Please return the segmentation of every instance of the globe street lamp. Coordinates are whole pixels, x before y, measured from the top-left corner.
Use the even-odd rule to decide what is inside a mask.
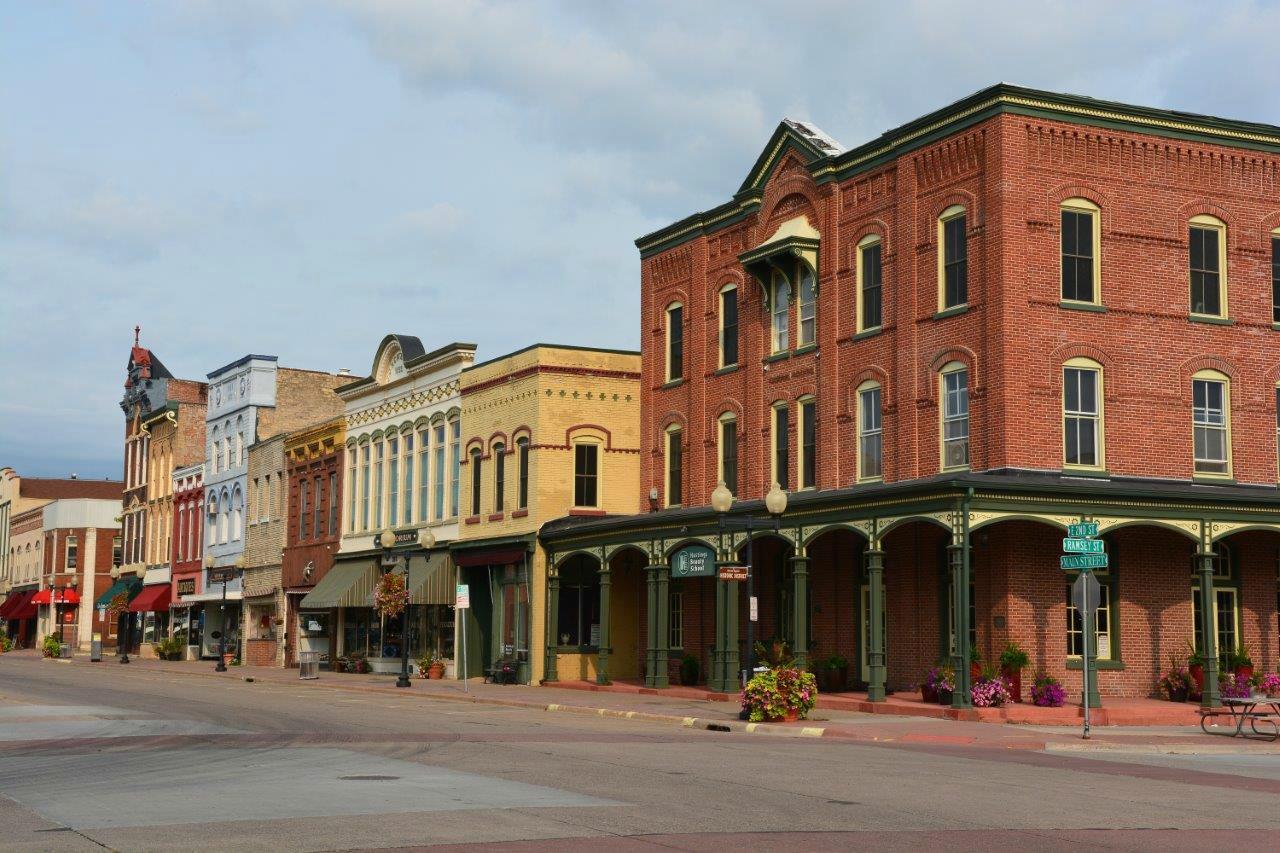
[[[755,621],[751,616],[750,610],[754,595],[753,536],[756,520],[749,514],[739,519],[725,518],[735,501],[733,495],[722,479],[711,494],[711,506],[718,516],[721,540],[726,529],[746,530],[747,536],[746,548],[747,588],[749,615],[747,626],[747,664],[742,674],[743,686],[755,674],[754,627]],[[775,480],[765,498],[765,504],[774,532],[778,532],[780,516],[786,511],[788,499],[786,494]]]
[[[118,657],[121,657],[120,663],[124,664],[129,662],[127,655],[127,644],[124,640],[124,627],[125,611],[120,611],[117,616]],[[115,583],[119,580],[121,573],[121,567],[114,564],[110,570],[110,576],[113,582],[113,589]]]

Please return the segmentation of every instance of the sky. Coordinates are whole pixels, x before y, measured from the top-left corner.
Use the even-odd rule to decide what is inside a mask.
[[[783,116],[812,122],[848,147],[999,81],[1126,102],[1280,125],[1280,2],[1041,3],[657,2],[475,2],[471,0],[200,0],[147,3],[0,0],[0,462],[30,476],[120,477],[123,433],[120,400],[133,329],[176,376],[196,379],[246,353],[276,354],[283,366],[368,373],[377,343],[389,332],[417,335],[428,349],[456,340],[476,342],[483,360],[537,341],[638,349],[639,262],[635,238],[730,198]]]

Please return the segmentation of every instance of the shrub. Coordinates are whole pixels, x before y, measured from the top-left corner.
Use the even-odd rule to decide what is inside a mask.
[[[166,660],[177,660],[182,653],[185,647],[185,638],[175,637],[162,639],[153,643],[152,647],[153,651],[159,659]]]
[[[1036,679],[1031,691],[1032,704],[1042,707],[1059,707],[1064,704],[1066,695],[1064,687],[1056,678],[1042,673]]]
[[[1027,667],[1029,663],[1029,658],[1026,652],[1014,642],[1009,641],[1000,656],[1000,666],[1008,670],[1019,671]]]
[[[680,665],[680,680],[683,685],[694,685],[698,683],[700,676],[700,663],[697,657],[691,654],[685,654],[682,659]]]
[[[6,632],[0,631],[0,654],[10,652],[13,647],[13,642]]]
[[[743,710],[748,712],[750,720],[756,722],[784,717],[788,712],[795,712],[802,720],[815,705],[818,691],[815,676],[811,673],[788,667],[772,669],[752,677],[741,696]]]
[[[59,638],[55,635],[50,634],[46,636],[42,642],[42,653],[44,657],[55,658],[60,657],[61,645]]]

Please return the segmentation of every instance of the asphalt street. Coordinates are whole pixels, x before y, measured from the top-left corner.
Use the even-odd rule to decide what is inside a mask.
[[[863,744],[826,739],[776,738],[689,729],[674,725],[443,701],[415,695],[354,694],[326,687],[208,679],[117,665],[71,665],[9,655],[0,658],[0,850],[319,850],[482,846],[514,850],[791,849],[801,850],[914,849],[944,844],[987,849],[1197,849],[1254,844],[1270,850],[1280,822],[1280,754],[1239,755],[1064,754],[939,744]]]

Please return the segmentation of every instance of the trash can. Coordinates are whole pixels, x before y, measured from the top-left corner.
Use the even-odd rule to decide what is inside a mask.
[[[59,656],[62,658],[71,658],[71,648],[70,644],[66,643],[60,643],[60,652]]]
[[[91,642],[91,662],[100,662],[102,659],[102,642],[99,635],[95,635],[95,637]]]
[[[319,651],[301,651],[299,654],[299,665],[300,679],[318,679],[319,661]]]

